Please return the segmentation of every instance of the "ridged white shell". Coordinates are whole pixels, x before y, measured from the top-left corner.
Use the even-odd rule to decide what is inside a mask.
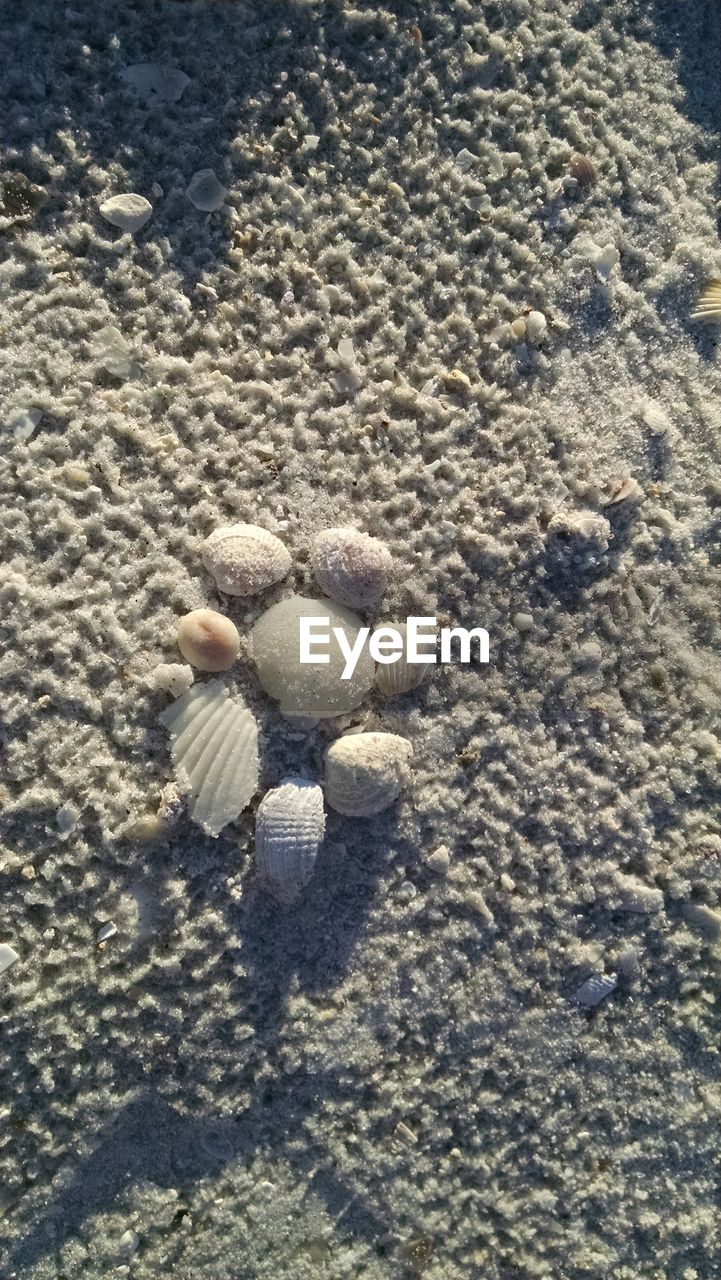
[[[702,292],[696,308],[690,315],[690,320],[700,320],[721,321],[721,281],[716,280],[709,283]]]
[[[386,697],[398,696],[416,688],[420,685],[428,671],[428,665],[421,663],[409,663],[406,658],[406,644],[407,628],[406,624],[392,623],[393,627],[399,634],[403,642],[404,650],[393,664],[378,664],[375,675],[375,684],[379,691]]]
[[[171,733],[171,754],[180,788],[192,798],[189,807],[190,816],[208,835],[215,836],[245,808],[257,788],[259,771],[257,723],[251,713],[231,698],[220,680],[195,685],[160,715],[159,720]]]
[[[325,794],[328,804],[339,813],[349,816],[369,816],[378,813],[392,805],[408,780],[413,750],[409,741],[397,735],[380,732],[369,732],[348,735],[336,740],[325,752]]]
[[[315,539],[311,555],[311,565],[316,580],[329,597],[351,608],[368,607],[377,603],[383,593],[391,566],[390,552],[383,543],[353,528],[333,528],[322,531]]]
[[[250,596],[260,593],[284,578],[291,568],[291,557],[284,545],[277,537],[261,527],[243,524],[217,528],[205,541],[202,553],[203,564],[215,578],[218,588],[227,594],[239,596]]]
[[[256,819],[255,859],[259,876],[274,897],[285,903],[293,902],[312,876],[319,846],[325,833],[325,819],[322,790],[318,785],[300,777],[290,777],[265,795],[258,808]]]

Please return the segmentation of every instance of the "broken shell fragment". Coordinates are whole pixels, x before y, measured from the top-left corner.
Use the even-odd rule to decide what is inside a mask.
[[[237,524],[216,529],[205,541],[202,552],[203,564],[213,576],[219,589],[229,595],[252,596],[269,588],[284,578],[291,569],[291,557],[284,545],[276,536],[260,526]]]
[[[214,837],[245,808],[257,788],[259,769],[257,724],[251,713],[239,702],[230,698],[227,690],[218,679],[192,687],[161,714],[158,720],[171,734],[171,753],[180,789],[190,796],[189,813],[193,820],[208,834]]]
[[[351,608],[369,607],[377,603],[383,593],[391,566],[391,557],[387,547],[380,541],[351,527],[326,529],[315,538],[311,555],[311,564],[314,575],[322,590],[334,600]]]
[[[277,787],[267,793],[259,805],[256,818],[255,860],[259,877],[274,897],[288,905],[295,900],[312,876],[319,846],[323,839],[325,830],[325,819],[322,790],[318,785],[300,777],[288,777]]]
[[[696,308],[690,315],[691,320],[721,321],[721,281],[713,280],[705,287],[701,294]]]
[[[240,638],[236,627],[230,619],[213,610],[202,608],[191,611],[181,619],[178,626],[177,641],[181,653],[191,665],[203,671],[216,672],[228,670],[238,658],[240,647]]]
[[[213,212],[220,208],[229,191],[220,183],[212,169],[203,169],[194,174],[186,190],[186,196],[197,210],[208,212]]]
[[[328,804],[339,813],[348,816],[369,816],[379,813],[392,805],[408,781],[413,750],[410,742],[397,735],[380,732],[348,734],[332,743],[325,753],[325,794]]]

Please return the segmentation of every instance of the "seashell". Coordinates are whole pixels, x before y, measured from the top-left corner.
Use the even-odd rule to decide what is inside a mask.
[[[609,976],[603,974],[590,976],[576,991],[576,1000],[586,1008],[594,1008],[617,988],[617,978],[613,975]]]
[[[354,528],[333,528],[322,531],[315,539],[311,555],[311,564],[314,575],[322,590],[334,600],[352,608],[368,607],[377,603],[383,593],[391,566],[390,552],[383,543]]]
[[[589,187],[594,185],[598,179],[598,171],[592,161],[587,157],[579,153],[574,153],[571,157],[568,163],[568,169],[570,176],[574,178],[581,186]]]
[[[179,698],[159,716],[160,723],[170,731],[172,741],[171,752],[180,789],[191,797],[189,812],[194,821],[209,835],[216,836],[227,824],[235,819],[253,796],[258,784],[258,731],[255,719],[245,707],[231,699],[221,681],[214,680],[195,686]]]
[[[603,504],[606,507],[618,504],[631,499],[638,501],[643,497],[643,489],[633,477],[627,476],[623,479],[618,481],[614,486],[610,495]]]
[[[348,816],[368,816],[376,814],[391,806],[408,781],[413,750],[409,741],[397,735],[380,732],[368,732],[347,735],[333,742],[325,752],[325,794],[328,804],[339,813]]]
[[[406,655],[406,644],[407,628],[406,624],[392,624],[394,630],[398,632],[403,642],[403,650],[393,664],[378,664],[375,675],[375,684],[379,691],[386,697],[398,696],[414,689],[420,685],[428,671],[428,664],[408,662]]]
[[[291,569],[291,557],[281,541],[265,529],[254,525],[237,524],[216,529],[205,541],[202,553],[203,564],[213,576],[219,589],[229,595],[248,596],[260,593],[284,578]]]
[[[548,525],[548,536],[554,535],[576,540],[597,542],[602,549],[607,549],[612,536],[611,527],[607,519],[591,511],[581,510],[560,510],[553,516]]]
[[[178,624],[177,641],[181,653],[192,666],[207,672],[227,671],[237,659],[240,651],[240,636],[233,622],[222,614],[206,608],[200,608],[192,611],[183,617]]]
[[[327,653],[329,660],[326,664],[306,664],[300,662],[300,618],[326,619],[329,629],[342,629],[348,645],[355,645],[363,621],[349,610],[328,600],[293,596],[274,604],[255,623],[250,636],[250,653],[256,665],[260,682],[265,692],[279,701],[281,713],[286,716],[327,718],[344,714],[357,708],[374,681],[374,662],[364,645],[353,673],[347,680],[342,678],[346,662],[334,637],[328,648],[316,650]]]
[[[259,805],[256,818],[255,858],[258,875],[275,898],[287,904],[295,900],[312,876],[319,846],[323,839],[325,830],[325,819],[322,788],[316,784],[300,777],[288,777],[276,788],[268,792]]]
[[[700,320],[721,321],[721,281],[716,280],[709,282],[702,292],[695,310],[690,316],[690,320]]]

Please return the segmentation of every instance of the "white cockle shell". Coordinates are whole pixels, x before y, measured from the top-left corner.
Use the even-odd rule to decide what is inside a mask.
[[[256,819],[255,858],[259,879],[280,902],[293,903],[312,876],[319,846],[323,839],[325,830],[325,819],[322,788],[316,784],[300,777],[288,777],[265,795],[258,808]]]
[[[228,691],[219,679],[195,685],[164,711],[158,719],[171,733],[171,753],[180,789],[190,797],[189,814],[208,835],[215,836],[245,808],[257,788],[259,771],[257,723],[249,710],[228,695]]]
[[[213,576],[220,591],[234,596],[252,596],[264,591],[284,578],[291,569],[291,557],[284,545],[277,537],[262,527],[245,524],[217,528],[205,541],[202,552],[203,564]]]
[[[375,683],[379,691],[386,697],[398,696],[416,688],[420,685],[428,671],[428,663],[409,663],[406,656],[407,624],[394,623],[388,625],[398,632],[403,644],[403,651],[394,663],[379,663],[376,668]]]
[[[391,806],[409,779],[413,749],[411,743],[398,735],[380,732],[347,734],[333,742],[325,754],[325,796],[329,805],[342,815],[362,817],[376,814]]]
[[[318,534],[313,544],[311,555],[311,565],[313,573],[322,590],[331,598],[351,608],[369,607],[377,603],[383,593],[391,566],[391,555],[385,544],[354,528],[331,528]]]

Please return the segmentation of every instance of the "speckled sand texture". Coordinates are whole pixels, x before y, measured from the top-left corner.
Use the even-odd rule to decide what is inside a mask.
[[[18,955],[2,974],[2,1280],[394,1280],[711,1280],[720,1265],[717,1167],[719,1114],[721,411],[718,328],[688,318],[706,281],[721,277],[718,213],[720,38],[715,0],[356,0],[28,2],[3,6],[0,193],[2,597],[1,941]],[[491,664],[440,671],[399,702],[369,694],[354,723],[412,741],[415,779],[395,809],[363,822],[332,815],[312,882],[292,907],[279,906],[253,883],[252,830],[259,795],[288,774],[315,777],[337,726],[284,723],[244,659],[223,678],[262,724],[263,785],[252,807],[213,841],[181,813],[160,713],[187,679],[174,644],[179,617],[200,606],[226,611],[245,638],[259,612],[295,591],[313,595],[308,549],[320,528],[351,524],[386,542],[395,561],[381,619],[423,615],[490,630]],[[209,532],[232,522],[258,523],[281,537],[295,560],[290,578],[256,601],[220,599],[199,555]],[[151,217],[131,235],[105,221],[99,206],[124,193],[151,202]],[[592,158],[599,182],[575,191],[565,168],[574,151]]]

